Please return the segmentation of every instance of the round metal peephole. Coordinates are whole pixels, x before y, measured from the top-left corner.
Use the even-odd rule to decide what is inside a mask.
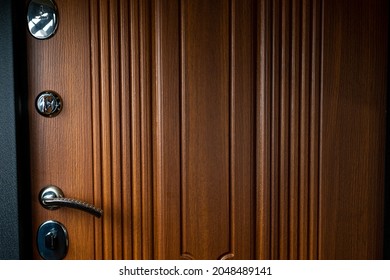
[[[57,29],[58,25],[58,13],[57,8],[55,4],[52,0],[31,0],[28,6],[27,17],[28,28],[31,35],[37,39],[44,40],[42,39],[47,39],[54,35]]]
[[[39,114],[46,117],[53,117],[58,115],[61,111],[63,106],[62,105],[63,103],[61,98],[60,95],[55,92],[51,91],[45,91],[40,93],[37,97],[35,102],[36,108]]]

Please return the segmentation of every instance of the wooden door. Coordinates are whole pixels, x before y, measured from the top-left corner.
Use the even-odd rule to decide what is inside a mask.
[[[58,0],[59,26],[56,35],[47,40],[36,40],[27,34],[29,89],[29,113],[31,164],[32,233],[34,245],[38,226],[46,220],[55,219],[64,224],[69,231],[69,251],[66,259],[360,259],[381,258],[383,245],[383,212],[388,8],[385,0],[366,1],[310,0],[275,1],[267,0],[139,0]],[[37,199],[39,191],[46,185],[58,185],[67,196],[89,202],[104,209],[103,217],[99,219],[78,210],[62,208],[54,211],[43,209]],[[35,97],[43,90],[53,90],[62,96],[64,108],[56,118],[43,118],[34,108]]]

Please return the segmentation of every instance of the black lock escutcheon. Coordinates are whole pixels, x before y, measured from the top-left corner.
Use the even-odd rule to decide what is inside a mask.
[[[57,221],[53,220],[49,220],[41,224],[38,230],[37,235],[37,245],[40,256],[44,259],[49,260],[59,260],[64,259],[67,254],[69,244],[67,231],[64,225]]]

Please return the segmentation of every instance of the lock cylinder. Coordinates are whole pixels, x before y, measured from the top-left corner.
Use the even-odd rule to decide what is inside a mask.
[[[68,241],[68,234],[66,229],[64,225],[57,221],[53,220],[49,220],[41,224],[38,230],[37,235],[37,245],[39,253],[42,258],[46,260],[60,260],[65,258],[67,254],[69,242]]]

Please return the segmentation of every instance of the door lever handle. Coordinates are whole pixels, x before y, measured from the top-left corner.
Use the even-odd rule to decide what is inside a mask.
[[[47,186],[40,191],[39,198],[41,205],[45,208],[51,210],[57,209],[61,207],[67,207],[76,209],[84,211],[93,215],[99,218],[102,216],[103,210],[92,205],[86,202],[81,201],[76,199],[63,197],[65,196],[62,190],[56,186]]]

